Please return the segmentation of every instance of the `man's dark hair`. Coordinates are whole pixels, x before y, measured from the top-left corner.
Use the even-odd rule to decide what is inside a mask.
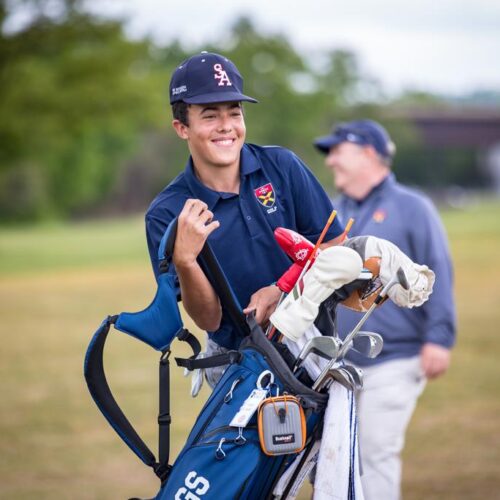
[[[182,101],[178,101],[171,105],[172,110],[173,118],[179,121],[186,126],[189,126],[188,119],[188,109],[190,105]],[[242,103],[238,102],[237,104],[244,116],[244,109]]]
[[[172,109],[173,118],[180,121],[184,125],[188,126],[188,112],[189,104],[186,103],[182,101],[178,101],[171,105]]]

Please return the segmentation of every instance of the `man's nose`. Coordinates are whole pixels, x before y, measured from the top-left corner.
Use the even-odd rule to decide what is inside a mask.
[[[219,132],[227,132],[232,130],[232,125],[231,118],[229,114],[222,114],[219,119],[218,128]]]
[[[331,154],[328,154],[325,160],[325,163],[327,167],[333,170],[334,169],[336,164],[336,160],[334,154],[330,153]]]

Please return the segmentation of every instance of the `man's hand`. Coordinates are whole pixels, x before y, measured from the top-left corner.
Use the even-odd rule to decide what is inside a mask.
[[[422,368],[426,377],[429,379],[434,379],[445,373],[449,366],[451,357],[451,353],[450,350],[439,345],[431,343],[425,343],[421,350],[421,360]]]
[[[276,285],[270,285],[259,290],[252,295],[249,303],[243,311],[244,314],[248,314],[252,311],[255,311],[255,318],[257,323],[264,327],[265,327],[278,302],[281,292]]]
[[[178,224],[173,259],[174,263],[177,268],[182,267],[188,267],[194,264],[198,255],[201,251],[209,235],[221,225],[218,221],[213,221],[213,214],[205,203],[200,200],[194,199],[188,199],[185,204],[178,218]]]

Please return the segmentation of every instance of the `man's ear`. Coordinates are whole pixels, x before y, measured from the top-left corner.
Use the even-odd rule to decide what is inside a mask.
[[[370,160],[378,160],[379,156],[379,155],[376,149],[371,145],[367,145],[366,147],[365,145],[365,150]]]
[[[188,136],[187,130],[188,126],[183,123],[179,120],[175,118],[172,122],[172,125],[176,132],[178,136],[182,139],[187,140]]]

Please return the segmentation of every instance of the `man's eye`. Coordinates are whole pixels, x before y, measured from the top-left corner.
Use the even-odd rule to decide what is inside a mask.
[[[207,115],[204,115],[203,118],[206,119],[214,119],[215,117],[215,115],[211,114]]]

